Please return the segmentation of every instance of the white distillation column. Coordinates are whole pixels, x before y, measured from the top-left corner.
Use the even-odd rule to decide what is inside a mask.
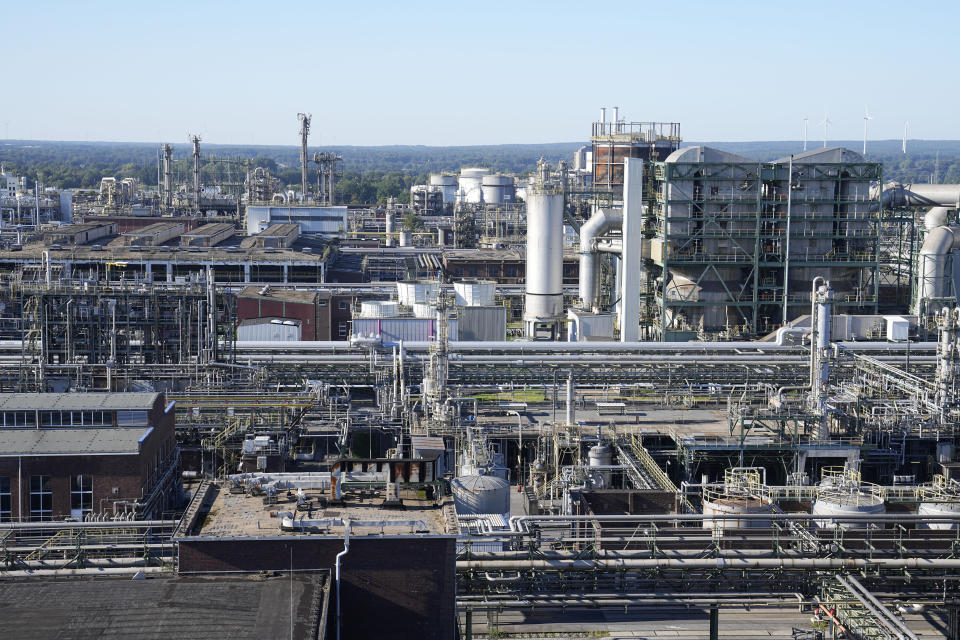
[[[554,339],[559,337],[559,321],[563,311],[562,277],[563,261],[563,194],[561,182],[550,174],[546,161],[542,157],[538,164],[537,172],[527,190],[526,286],[524,316],[526,337],[548,337]]]
[[[939,340],[937,354],[936,386],[937,390],[937,403],[939,407],[941,421],[945,420],[947,406],[953,404],[955,396],[954,389],[956,366],[957,344],[957,330],[960,325],[960,308],[944,309],[937,314],[937,321],[939,332]]]
[[[830,370],[829,364],[833,291],[830,287],[829,282],[818,276],[813,282],[812,297],[812,311],[811,320],[812,324],[811,347],[810,391],[809,402],[810,407],[819,417],[820,423],[816,437],[821,440],[829,439],[829,429],[826,408],[826,391]]]

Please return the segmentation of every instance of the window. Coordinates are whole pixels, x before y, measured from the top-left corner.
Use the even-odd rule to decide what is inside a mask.
[[[37,475],[30,477],[30,520],[35,521],[52,520],[52,493],[49,476]]]
[[[9,411],[2,414],[3,425],[8,427],[23,426],[34,426],[36,414],[34,412],[18,411]]]
[[[11,481],[10,477],[0,477],[0,522],[8,522],[12,521],[12,513],[11,509],[12,505],[11,486]]]
[[[340,321],[338,326],[339,336],[342,337],[346,337],[348,332],[347,321]]]
[[[147,426],[148,413],[145,409],[140,411],[117,411],[117,426]]]
[[[92,513],[92,476],[88,475],[79,475],[71,477],[71,516],[81,521],[86,513]]]
[[[338,306],[339,310],[348,310],[350,304],[346,301],[340,301]]]
[[[329,304],[327,299],[319,299],[317,305],[318,303],[318,307],[325,307]]]

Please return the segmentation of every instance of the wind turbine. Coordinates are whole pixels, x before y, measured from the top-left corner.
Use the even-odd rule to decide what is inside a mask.
[[[807,135],[808,123],[809,117],[802,117],[803,127],[803,151],[806,152],[807,150]]]
[[[904,130],[902,142],[902,153],[906,155],[907,133],[908,129],[909,121],[905,121],[904,126]]]
[[[866,105],[865,104],[864,127],[863,150],[863,155],[866,155],[867,131],[869,119],[871,121],[874,117],[870,116]]]
[[[824,119],[819,124],[824,127],[824,135],[823,148],[827,148],[828,127],[831,122],[828,117],[827,113],[825,110]]]

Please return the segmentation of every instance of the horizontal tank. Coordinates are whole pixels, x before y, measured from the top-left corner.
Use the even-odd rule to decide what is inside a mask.
[[[455,507],[458,515],[493,514],[510,514],[510,488],[507,482],[501,478],[491,475],[467,475],[455,478],[451,483],[451,487],[454,498]]]
[[[456,298],[455,304],[458,306],[494,306],[496,287],[496,283],[491,280],[463,280],[453,284]]]

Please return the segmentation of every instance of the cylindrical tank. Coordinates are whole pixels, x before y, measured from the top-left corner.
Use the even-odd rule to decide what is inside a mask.
[[[412,234],[408,231],[399,231],[399,246],[404,247],[411,246],[412,242]]]
[[[491,280],[487,280],[465,279],[454,284],[455,297],[457,306],[493,306],[495,297],[496,287],[496,283]]]
[[[859,490],[852,491],[840,489],[834,490],[828,489],[821,491],[813,505],[811,513],[815,515],[834,516],[867,515],[877,515],[886,513],[886,506],[881,496],[869,491]],[[857,521],[839,521],[831,519],[813,521],[817,528],[871,529],[871,523],[865,520]]]
[[[485,168],[463,168],[460,173],[459,180],[459,191],[461,201],[468,203],[478,204],[482,202],[482,183],[483,177],[490,174],[490,170]]]
[[[386,233],[385,242],[385,246],[390,247],[394,246],[395,235],[395,215],[393,211],[387,211],[385,214],[385,229]]]
[[[773,505],[768,501],[749,495],[726,494],[721,492],[714,495],[705,494],[703,505],[703,516],[718,515],[768,514],[773,512]],[[770,526],[770,520],[760,519],[735,519],[713,520],[705,517],[703,521],[703,527],[713,529],[753,528]]]
[[[483,176],[481,183],[481,190],[483,202],[487,204],[498,205],[515,202],[515,190],[514,177],[496,174]]]
[[[559,184],[547,180],[545,166],[541,165],[540,174],[531,184],[527,196],[526,288],[524,318],[528,326],[528,335],[534,335],[531,329],[533,321],[555,319],[563,313],[562,277],[563,261],[563,195]]]
[[[444,204],[451,204],[455,202],[458,183],[457,176],[437,174],[430,174],[429,185],[440,187],[443,195],[443,200]]]
[[[960,515],[960,502],[922,502],[918,507],[918,514],[923,515],[946,516],[956,516]],[[920,528],[942,530],[952,530],[958,528],[958,522],[936,521],[921,522]]]
[[[451,483],[451,487],[454,498],[455,507],[458,515],[489,514],[510,514],[510,504],[509,485],[503,479],[489,475],[469,475],[456,477]]]
[[[438,283],[430,281],[420,281],[411,280],[397,282],[398,298],[400,305],[412,307],[415,303],[429,303],[435,300],[438,294]]]
[[[590,448],[588,452],[589,467],[597,467],[608,466],[612,464],[612,449],[608,444],[600,443]],[[600,489],[607,488],[611,485],[612,473],[610,470],[602,470],[593,474],[595,488]]]
[[[361,303],[360,317],[365,318],[375,318],[394,317],[399,314],[399,306],[397,302],[389,301],[366,301]]]

